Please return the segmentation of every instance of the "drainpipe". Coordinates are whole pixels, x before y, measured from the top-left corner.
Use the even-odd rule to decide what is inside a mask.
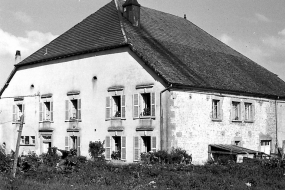
[[[275,112],[276,126],[276,143],[275,147],[278,154],[278,135],[277,137],[278,134],[278,130],[277,132],[278,128],[278,123],[277,116],[278,118],[277,109],[277,100],[275,100]],[[276,98],[279,99],[279,96]]]
[[[169,85],[169,86],[160,92],[160,150],[164,149],[163,148],[162,144],[163,138],[162,133],[163,135],[163,117],[162,102],[162,93],[163,93],[171,88],[172,88],[172,84]]]

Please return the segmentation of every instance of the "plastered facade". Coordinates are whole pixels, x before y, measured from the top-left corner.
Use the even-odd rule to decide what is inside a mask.
[[[12,97],[32,95],[52,94],[53,108],[53,122],[48,126],[48,130],[40,132],[43,128],[43,123],[39,122],[39,103],[41,100],[40,96],[28,97],[24,97],[23,103],[25,104],[25,121],[22,136],[28,135],[36,137],[35,145],[31,146],[20,146],[20,154],[24,151],[34,151],[39,155],[42,151],[42,136],[52,134],[51,145],[65,150],[65,137],[75,135],[81,137],[80,150],[81,148],[81,155],[88,156],[89,141],[104,141],[106,136],[126,136],[126,162],[133,162],[133,136],[157,136],[157,142],[155,146],[159,149],[160,145],[159,137],[160,131],[160,122],[159,111],[160,99],[159,92],[165,88],[163,81],[136,56],[127,48],[119,48],[115,50],[111,50],[47,62],[34,65],[21,67],[16,73],[0,99],[0,107],[1,111],[0,116],[1,125],[0,134],[0,143],[6,142],[7,146],[7,153],[11,150],[15,150],[17,136],[18,124],[12,124],[12,105],[16,103]],[[150,118],[138,119],[133,119],[133,93],[155,93],[155,117]],[[106,120],[106,97],[116,95],[125,95],[126,107],[126,119]],[[81,121],[74,123],[65,121],[65,100],[68,99],[67,93],[71,91],[78,91],[81,101]],[[121,86],[124,90],[114,91],[108,91],[108,87]],[[137,89],[136,85],[152,84],[151,87]],[[68,131],[74,127],[77,130]]]
[[[190,91],[172,91],[169,98],[170,106],[168,114],[169,119],[167,123],[168,125],[168,150],[172,147],[180,147],[185,149],[190,154],[192,154],[194,163],[199,164],[205,163],[208,159],[208,144],[232,144],[236,141],[240,141],[242,147],[260,151],[260,143],[262,139],[271,140],[271,152],[275,152],[276,138],[276,128],[278,131],[278,146],[282,147],[281,140],[285,140],[284,131],[284,119],[281,115],[282,109],[284,113],[284,103],[272,100],[260,98],[244,96],[240,96],[225,94],[215,94]],[[241,121],[233,121],[231,116],[232,112],[232,101],[240,101],[242,106],[244,102],[251,102],[254,106],[254,118],[252,122],[245,122],[244,117],[244,108],[241,109]],[[212,100],[218,98],[221,100],[221,120],[212,120]],[[279,108],[279,122],[276,122],[276,103]]]

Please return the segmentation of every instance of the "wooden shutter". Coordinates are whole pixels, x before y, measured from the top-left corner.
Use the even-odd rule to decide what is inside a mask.
[[[125,117],[126,108],[126,104],[125,95],[121,95],[121,118],[124,119]]]
[[[65,120],[69,120],[70,114],[70,109],[69,100],[65,100]]]
[[[156,102],[155,97],[155,93],[151,93],[151,116],[154,117],[155,117],[155,112]]]
[[[69,137],[67,135],[65,138],[65,150],[67,150],[68,152],[69,148]]]
[[[53,102],[51,100],[50,105],[50,120],[53,121]]]
[[[140,159],[140,137],[139,136],[135,136],[134,139],[134,161],[139,161]]]
[[[43,103],[41,102],[39,102],[39,120],[40,122],[43,121]]]
[[[80,140],[81,140],[79,136],[77,138],[77,156],[80,156],[80,150],[81,144]]]
[[[122,136],[121,139],[121,160],[125,161],[126,159],[126,136]]]
[[[106,97],[106,119],[110,119],[111,117],[111,97]]]
[[[139,94],[134,94],[133,97],[133,118],[139,118]]]
[[[156,152],[156,146],[157,148],[156,141],[156,136],[152,136],[151,139],[151,148],[152,152]]]
[[[22,104],[22,112],[23,118],[23,122],[25,122],[25,104]],[[20,121],[20,118],[19,119]]]
[[[77,102],[78,106],[77,104],[77,119],[81,120],[81,99],[78,99]]]
[[[14,105],[13,106],[13,115],[12,119],[13,117],[13,122],[16,122],[17,120],[17,108],[16,107],[18,106]]]
[[[105,143],[105,159],[107,160],[111,160],[111,137],[110,136],[106,136]]]

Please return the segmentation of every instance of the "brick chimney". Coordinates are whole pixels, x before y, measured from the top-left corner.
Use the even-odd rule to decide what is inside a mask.
[[[135,26],[139,27],[140,25],[140,7],[141,5],[136,1],[138,0],[128,0],[122,5],[123,7],[123,13],[124,17],[128,19],[133,25],[134,26]]]
[[[21,54],[20,50],[17,50],[15,56],[15,64],[19,63],[21,60]]]

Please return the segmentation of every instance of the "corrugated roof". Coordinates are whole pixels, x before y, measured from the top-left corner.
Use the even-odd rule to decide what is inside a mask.
[[[235,145],[219,144],[211,144],[208,146],[211,146],[213,151],[221,150],[227,152],[229,152],[233,154],[257,154],[262,153],[262,152],[249,149]]]
[[[18,64],[20,66],[75,55],[82,53],[87,53],[92,51],[118,47],[127,43],[136,54],[141,58],[168,83],[185,86],[208,89],[264,95],[279,96],[285,98],[285,82],[274,74],[226,45],[204,31],[186,19],[141,6],[141,28],[133,27],[125,18],[121,18],[118,13],[115,2],[112,1],[54,40]],[[125,37],[122,31],[124,31],[128,40],[126,42]],[[118,5],[122,5],[121,1]]]

